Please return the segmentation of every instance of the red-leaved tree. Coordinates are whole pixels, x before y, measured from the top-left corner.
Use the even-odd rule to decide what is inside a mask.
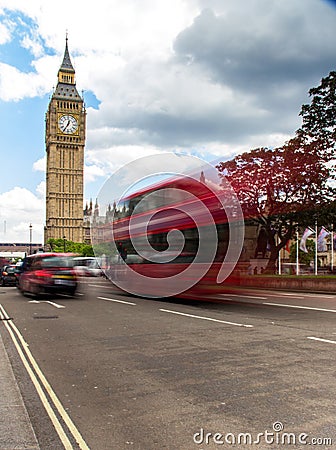
[[[303,225],[313,225],[318,213],[334,199],[334,190],[330,184],[333,173],[332,167],[327,164],[329,157],[322,151],[318,141],[305,142],[301,137],[297,136],[281,147],[276,149],[260,148],[237,156],[232,160],[220,163],[217,167],[221,175],[226,177],[235,191],[241,204],[245,218],[253,221],[263,226],[266,232],[270,251],[270,258],[264,273],[275,273],[279,252],[293,236],[298,224]]]

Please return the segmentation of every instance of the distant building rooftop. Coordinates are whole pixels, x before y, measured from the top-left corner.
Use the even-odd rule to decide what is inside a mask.
[[[26,252],[30,250],[31,247],[32,252],[41,248],[43,248],[43,244],[41,243],[31,243],[31,245],[28,241],[28,243],[0,243],[0,252]]]

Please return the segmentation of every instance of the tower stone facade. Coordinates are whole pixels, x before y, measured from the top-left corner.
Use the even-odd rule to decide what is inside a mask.
[[[86,130],[86,112],[83,99],[78,93],[75,80],[75,71],[72,65],[68,49],[68,38],[66,42],[63,61],[58,72],[58,82],[50,100],[46,116],[45,140],[47,157],[46,178],[46,206],[45,245],[50,238],[61,238],[77,242],[83,242],[83,187],[84,153]]]

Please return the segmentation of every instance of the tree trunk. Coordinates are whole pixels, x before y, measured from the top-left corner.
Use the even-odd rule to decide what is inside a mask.
[[[277,263],[278,257],[278,253],[277,249],[274,249],[274,251],[271,250],[270,258],[264,271],[264,274],[275,274],[276,272]]]
[[[275,274],[276,272],[277,262],[279,254],[280,248],[279,250],[275,244],[274,239],[273,239],[269,242],[270,248],[270,257],[266,267],[264,271],[264,274]]]

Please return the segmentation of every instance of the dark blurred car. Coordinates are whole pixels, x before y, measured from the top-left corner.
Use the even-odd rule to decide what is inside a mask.
[[[59,293],[71,295],[75,294],[77,287],[77,281],[76,274],[74,270],[73,255],[64,253],[39,253],[29,256],[24,259],[23,263],[19,269],[19,273],[17,279],[17,286],[23,295],[27,294],[33,294],[37,296],[41,294],[57,294]]]
[[[7,265],[8,266],[4,266],[1,270],[0,281],[0,285],[2,286],[13,285],[11,286],[16,285],[16,268],[15,266]]]

